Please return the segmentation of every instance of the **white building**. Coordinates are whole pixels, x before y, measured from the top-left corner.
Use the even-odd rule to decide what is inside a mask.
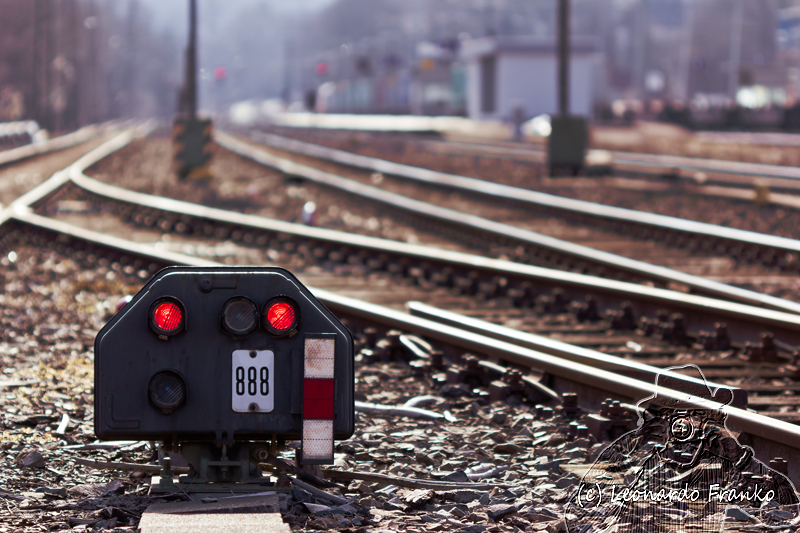
[[[467,113],[471,120],[509,120],[515,107],[521,104],[525,115],[531,117],[543,114],[555,114],[558,110],[557,77],[557,51],[555,39],[547,39],[528,37],[486,37],[462,42],[461,55],[467,66]],[[605,97],[605,78],[604,57],[592,43],[573,38],[570,69],[570,114],[591,117],[594,103]]]

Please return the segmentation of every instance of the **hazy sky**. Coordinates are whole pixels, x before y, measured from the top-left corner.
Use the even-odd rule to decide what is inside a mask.
[[[210,17],[217,21],[224,22],[236,19],[238,14],[260,5],[268,6],[270,10],[277,13],[298,14],[315,12],[334,2],[334,0],[198,0],[198,6],[199,16],[205,18]],[[140,0],[156,18],[154,22],[156,26],[166,28],[174,28],[178,31],[185,32],[185,28],[188,21],[188,0]]]
[[[332,4],[334,0],[197,0],[198,18],[198,67],[205,69],[199,80],[201,106],[212,106],[216,100],[229,101],[259,97],[276,97],[283,86],[284,59],[283,46],[287,33],[300,22]],[[159,34],[166,33],[174,35],[182,51],[187,40],[189,0],[139,0],[152,28]],[[206,77],[218,66],[225,66],[229,74],[224,83],[216,83]],[[117,7],[123,15],[127,9],[127,2],[117,2]],[[178,61],[183,64],[182,54]]]

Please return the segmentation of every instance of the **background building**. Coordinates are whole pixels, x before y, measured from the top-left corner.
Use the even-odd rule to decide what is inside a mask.
[[[464,42],[461,54],[467,66],[467,108],[469,118],[477,120],[511,120],[516,108],[520,108],[524,117],[555,113],[558,109],[557,78],[557,53],[555,40],[551,38],[519,37],[487,37]],[[605,98],[605,62],[603,54],[597,52],[593,42],[582,40],[573,41],[570,69],[570,109],[573,114],[587,116],[592,114],[595,103]]]

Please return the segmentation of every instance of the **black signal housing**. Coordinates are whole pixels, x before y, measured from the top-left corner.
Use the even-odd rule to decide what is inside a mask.
[[[154,440],[170,442],[270,441],[274,438],[292,440],[301,438],[303,425],[304,352],[308,339],[320,337],[335,339],[333,432],[336,439],[346,439],[354,432],[354,369],[352,337],[346,327],[287,270],[275,267],[169,267],[158,272],[98,334],[95,340],[95,433],[102,440]],[[226,303],[236,298],[247,298],[257,307],[259,326],[245,335],[235,335],[223,330],[221,319]],[[179,302],[183,313],[178,335],[173,334],[166,343],[162,335],[153,335],[152,312],[156,305],[165,302]],[[293,323],[277,336],[264,327],[263,308],[274,301],[290,303],[295,314]],[[258,408],[248,412],[249,398],[237,396],[238,391],[256,392]],[[191,328],[186,327],[187,314],[191,319]]]

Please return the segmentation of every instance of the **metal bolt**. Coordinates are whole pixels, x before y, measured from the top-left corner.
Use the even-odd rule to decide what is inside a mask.
[[[366,346],[374,347],[377,339],[377,330],[372,327],[366,327],[363,331]]]
[[[573,407],[577,406],[578,399],[577,398],[577,394],[573,392],[567,392],[562,394],[562,398],[564,407]]]
[[[781,457],[776,457],[769,461],[769,467],[774,470],[784,475],[788,475],[788,462]]]
[[[506,372],[504,376],[505,382],[512,386],[520,384],[522,379],[522,373],[518,370],[514,368],[509,368]]]
[[[462,360],[466,365],[467,369],[470,371],[477,371],[479,367],[478,362],[479,364],[479,359],[474,355],[470,354],[466,354],[462,356]]]
[[[419,377],[423,376],[430,370],[431,364],[428,360],[414,360],[409,363],[409,365],[411,368],[414,376]]]
[[[730,349],[731,343],[727,330],[727,325],[724,323],[715,323],[716,347],[717,350],[726,350]]]
[[[438,350],[433,350],[430,355],[430,361],[432,368],[437,369],[441,369],[443,366],[443,357],[444,355],[442,351]]]
[[[398,330],[391,330],[386,333],[386,338],[390,343],[390,348],[393,350],[399,349],[401,347],[400,338],[402,332]]]
[[[577,422],[572,422],[567,426],[566,431],[566,433],[570,440],[576,438],[577,434],[577,426],[578,426]]]
[[[266,461],[269,457],[269,451],[263,448],[261,448],[257,450],[256,454],[256,458],[260,461]]]
[[[603,416],[608,417],[610,414],[610,407],[613,402],[614,401],[610,398],[606,398],[601,404],[601,409],[600,413],[602,417]]]

